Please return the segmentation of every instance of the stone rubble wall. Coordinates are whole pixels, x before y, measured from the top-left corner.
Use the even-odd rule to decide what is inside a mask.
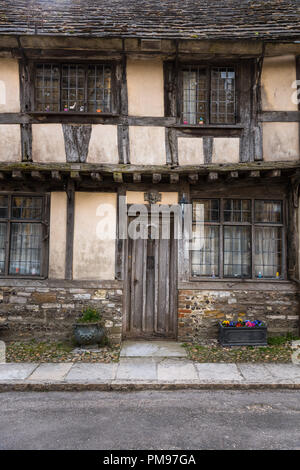
[[[240,317],[242,318],[257,319],[266,322],[269,336],[278,336],[289,332],[296,335],[299,335],[299,300],[296,292],[290,291],[283,292],[275,290],[269,291],[223,290],[181,290],[178,291],[178,340],[188,342],[196,342],[207,339],[217,339],[218,335],[218,322],[224,319],[235,320]]]
[[[72,340],[72,326],[84,308],[90,306],[100,309],[105,320],[107,335],[111,343],[120,343],[122,331],[122,289],[77,288],[23,287],[0,287],[0,323],[7,324],[8,328],[1,329],[0,338],[6,341],[24,341],[33,339],[54,341],[63,340]]]

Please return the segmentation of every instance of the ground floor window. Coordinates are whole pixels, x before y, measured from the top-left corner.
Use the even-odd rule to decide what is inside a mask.
[[[193,201],[193,221],[194,245],[191,251],[191,272],[193,277],[228,278],[279,279],[284,279],[284,246],[283,201],[279,200],[251,199],[198,199]]]
[[[0,276],[43,276],[43,266],[46,218],[45,200],[45,196],[33,196],[10,194],[0,194]]]

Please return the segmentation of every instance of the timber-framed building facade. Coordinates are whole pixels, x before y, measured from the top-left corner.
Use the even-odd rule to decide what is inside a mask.
[[[300,53],[299,2],[290,0],[209,2],[198,0],[160,2],[156,0],[106,2],[89,0],[72,2],[35,0],[11,2],[0,0],[0,316],[8,328],[2,332],[6,338],[67,338],[75,319],[85,306],[92,305],[102,309],[109,338],[117,343],[126,338],[167,338],[190,341],[216,337],[218,320],[223,318],[232,319],[242,314],[265,321],[271,334],[299,331],[299,199],[300,165],[299,145]],[[168,240],[162,236],[133,240],[122,236],[119,213],[134,204],[178,206],[184,221],[186,205],[190,204],[194,231],[201,225],[198,243],[191,251],[185,238],[176,239],[173,219]],[[104,217],[112,238],[99,238],[98,228]],[[125,225],[133,218],[128,214]]]

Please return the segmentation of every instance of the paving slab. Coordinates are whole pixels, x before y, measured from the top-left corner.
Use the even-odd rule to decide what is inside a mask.
[[[157,365],[155,360],[151,358],[121,358],[118,367],[116,376],[116,380],[137,381],[153,381],[157,379]]]
[[[118,364],[116,363],[76,363],[67,374],[64,380],[68,382],[97,383],[102,383],[113,380],[115,377]]]
[[[157,377],[158,381],[169,382],[180,382],[184,381],[193,382],[198,380],[197,372],[193,362],[188,360],[182,359],[165,359],[157,363]]]
[[[183,347],[181,343],[174,341],[124,341],[121,348],[120,357],[187,357],[187,352]]]
[[[250,383],[274,383],[274,377],[266,367],[266,364],[257,364],[239,363],[238,368],[245,380]]]
[[[23,380],[27,378],[34,370],[39,365],[36,363],[8,363],[4,364],[0,364],[0,381]]]
[[[269,373],[278,380],[287,379],[289,380],[300,379],[300,365],[292,364],[265,364],[265,366]]]
[[[6,346],[4,341],[0,341],[0,363],[5,363],[6,361]]]
[[[195,366],[198,373],[199,379],[202,382],[216,382],[218,383],[223,382],[240,382],[244,380],[238,370],[236,364],[228,363],[196,363]]]
[[[27,380],[38,381],[62,381],[73,365],[73,363],[43,363],[39,365],[27,379]]]

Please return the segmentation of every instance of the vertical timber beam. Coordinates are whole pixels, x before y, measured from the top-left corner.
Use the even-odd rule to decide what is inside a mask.
[[[19,72],[20,94],[20,107],[22,113],[26,113],[33,110],[33,88],[32,84],[33,76],[33,68],[31,64],[27,59],[18,37],[19,46],[22,58],[19,62]],[[29,124],[20,124],[21,139],[21,143],[22,161],[32,161],[32,126],[29,122]]]
[[[126,197],[126,186],[120,185],[117,190],[117,210],[116,215],[117,219],[116,224],[117,229],[116,232],[116,243],[115,272],[115,276],[117,280],[124,280],[125,272],[125,246],[126,241],[124,237],[124,233],[125,229],[124,224],[127,225],[127,216],[126,201],[124,204],[124,197]]]
[[[66,192],[67,192],[67,215],[66,238],[66,252],[65,273],[65,277],[68,281],[73,279],[73,257],[74,235],[74,227],[75,205],[75,185],[74,181],[68,181]]]

